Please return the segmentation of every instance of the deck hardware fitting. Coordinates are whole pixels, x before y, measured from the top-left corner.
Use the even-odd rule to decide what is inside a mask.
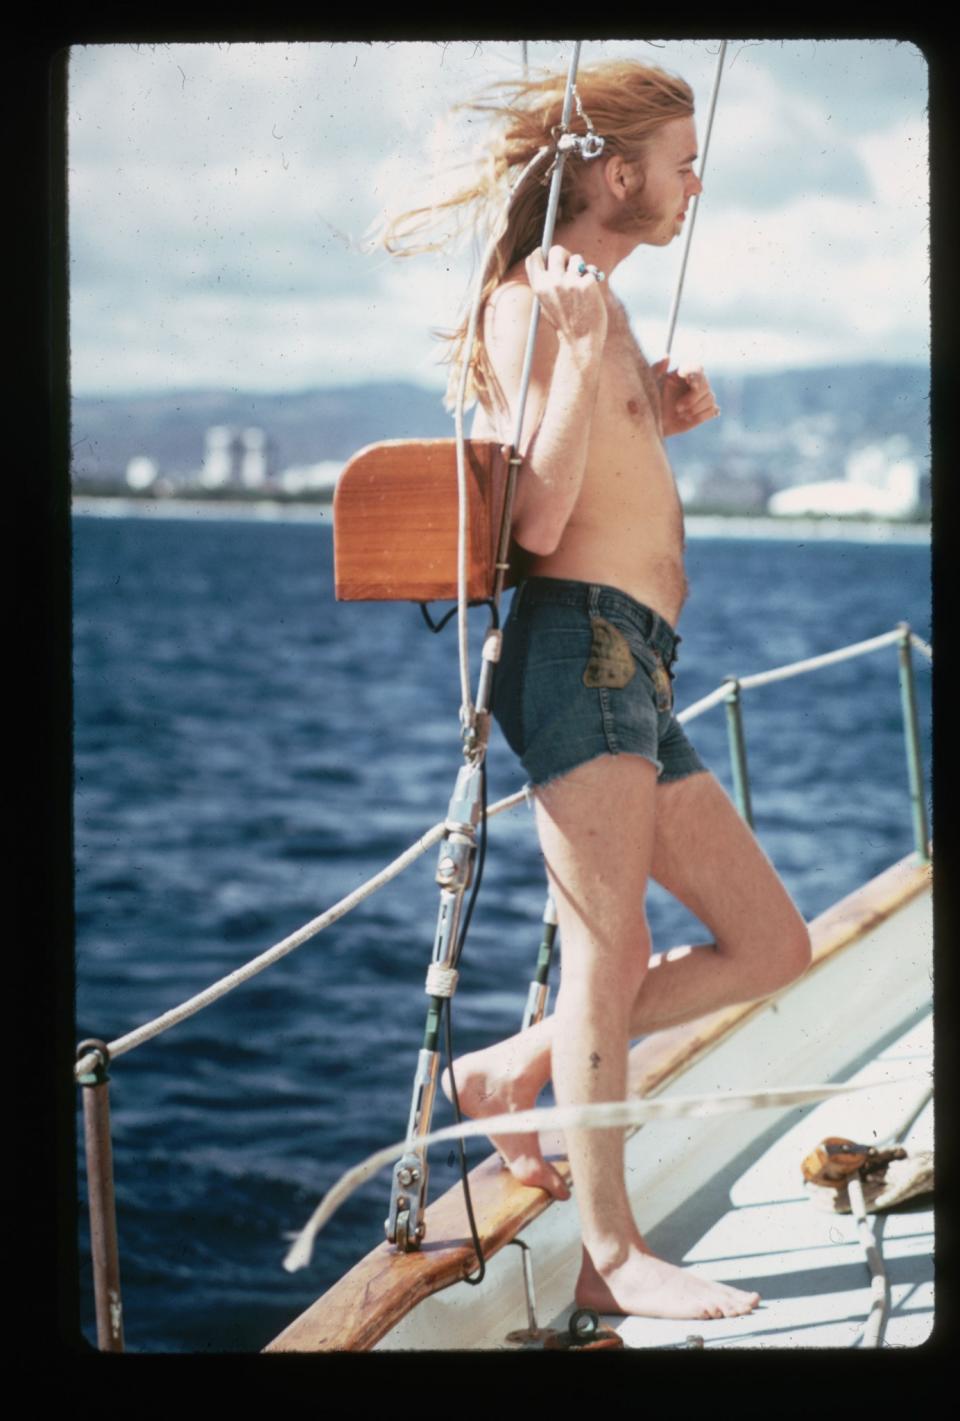
[[[508,1343],[521,1344],[542,1344],[556,1335],[553,1329],[541,1329],[538,1324],[536,1314],[534,1282],[530,1246],[521,1238],[513,1238],[509,1243],[521,1249],[523,1277],[528,1326],[511,1332],[504,1338]]]
[[[599,1315],[594,1309],[584,1308],[575,1310],[569,1320],[567,1332],[556,1334],[545,1342],[545,1348],[549,1350],[573,1350],[582,1351],[624,1349],[624,1340],[614,1329],[601,1325]]]

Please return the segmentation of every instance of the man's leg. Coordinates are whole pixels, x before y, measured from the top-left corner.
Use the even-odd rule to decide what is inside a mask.
[[[727,1004],[769,996],[802,974],[809,962],[809,932],[758,842],[712,774],[699,773],[656,788],[654,834],[649,873],[702,921],[714,939],[709,945],[679,948],[653,958],[632,1004],[628,1032],[632,1038],[693,1019]],[[460,1059],[456,1076],[466,1111],[474,1116],[530,1107],[549,1078],[556,1017],[549,1017],[536,1026],[494,1046]],[[568,1193],[558,1173],[540,1155],[536,1137],[506,1137],[497,1144],[516,1177],[563,1198]],[[624,767],[635,757],[621,756],[614,763]],[[644,925],[642,952],[648,952]],[[617,824],[611,815],[606,822],[608,828]]]
[[[724,1006],[770,996],[801,976],[811,962],[809,930],[760,844],[712,773],[699,773],[658,787],[656,834],[650,875],[703,923],[713,939],[708,945],[676,949],[657,958],[634,1005],[631,1028],[635,1036],[684,1022]]]
[[[560,1105],[624,1099],[632,1007],[646,975],[650,946],[644,903],[649,869],[654,852],[657,796],[655,766],[638,756],[600,757],[537,793],[537,823],[560,924],[563,966],[552,1047],[552,1075]],[[691,1318],[729,1316],[751,1310],[758,1296],[713,1283],[655,1258],[646,1247],[633,1216],[624,1179],[623,1132],[619,1130],[567,1130],[567,1150],[577,1194],[584,1250],[576,1301],[608,1311]]]

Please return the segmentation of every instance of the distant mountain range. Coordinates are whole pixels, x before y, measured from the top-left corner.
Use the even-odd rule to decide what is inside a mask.
[[[142,455],[153,459],[166,474],[183,475],[199,469],[203,460],[206,430],[211,426],[260,427],[269,436],[276,468],[346,459],[365,444],[388,438],[443,437],[453,435],[453,418],[444,410],[440,393],[412,383],[384,382],[290,393],[255,393],[220,391],[195,391],[139,396],[76,397],[72,402],[72,440],[74,476],[122,474],[131,458]]]
[[[274,468],[346,459],[365,444],[388,438],[451,437],[454,423],[437,391],[406,382],[380,382],[346,387],[263,394],[222,391],[201,391],[129,396],[77,396],[72,403],[73,474],[76,480],[123,475],[131,458],[147,455],[165,473],[180,478],[198,470],[203,460],[206,430],[214,425],[263,428],[271,442]],[[711,378],[724,416],[670,443],[678,474],[703,462],[732,464],[762,448],[768,466],[782,437],[802,459],[804,449],[837,455],[859,444],[903,436],[914,458],[927,458],[929,374],[924,366],[867,364],[816,368],[767,374]],[[826,468],[820,477],[840,476],[843,466]]]

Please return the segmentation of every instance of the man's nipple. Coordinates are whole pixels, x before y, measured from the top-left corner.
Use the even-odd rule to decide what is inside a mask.
[[[637,415],[640,411],[640,406],[637,400],[632,398],[627,401],[627,410],[632,415]]]

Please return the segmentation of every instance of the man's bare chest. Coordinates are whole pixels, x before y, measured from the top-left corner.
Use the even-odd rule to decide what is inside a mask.
[[[618,312],[611,319],[604,349],[601,387],[603,407],[607,418],[647,432],[659,438],[660,418],[660,401],[656,380],[630,328],[624,313]]]

